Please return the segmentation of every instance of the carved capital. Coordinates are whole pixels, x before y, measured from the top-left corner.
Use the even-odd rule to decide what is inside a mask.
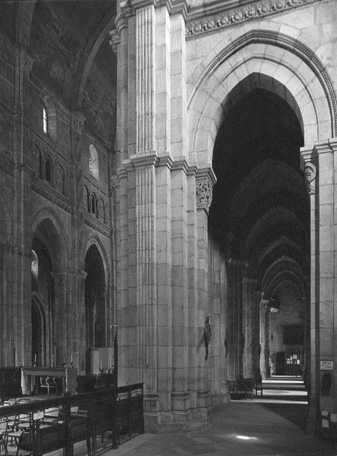
[[[113,52],[117,53],[118,47],[120,43],[120,30],[117,31],[117,29],[114,29],[109,32],[110,38],[109,43],[113,51]]]
[[[119,179],[118,175],[112,175],[110,179],[111,189],[115,191],[118,187],[119,183]]]
[[[73,132],[78,133],[76,134],[81,135],[83,131],[85,122],[85,116],[80,112],[73,112],[71,118],[71,123]]]
[[[310,195],[315,194],[316,190],[316,183],[317,169],[315,165],[312,161],[306,161],[304,165],[304,173],[307,189]]]
[[[33,66],[34,60],[30,54],[29,54],[25,48],[22,48],[21,53],[21,63],[24,75],[29,78]]]
[[[208,213],[212,200],[213,186],[216,180],[213,171],[210,169],[206,169],[204,170],[198,170],[196,178],[196,187],[197,209],[200,210],[204,210]]]

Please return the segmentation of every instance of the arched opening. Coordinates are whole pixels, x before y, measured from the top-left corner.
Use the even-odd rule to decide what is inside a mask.
[[[65,358],[64,353],[64,338],[60,337],[61,333],[64,337],[64,322],[58,311],[63,304],[60,299],[63,295],[58,278],[62,269],[62,254],[63,250],[61,241],[55,226],[50,218],[45,218],[35,227],[32,243],[31,277],[32,285],[31,309],[32,351],[32,362],[41,365],[54,367],[63,363]]]
[[[85,297],[86,319],[86,341],[88,350],[106,346],[106,335],[107,331],[106,326],[106,282],[104,266],[102,258],[96,246],[92,245],[88,250],[85,259],[85,271],[87,275],[85,283]],[[88,358],[87,371],[90,369]]]
[[[31,311],[31,329],[32,333],[31,354],[32,364],[38,366],[46,366],[52,364],[52,355],[53,349],[51,345],[52,323],[52,319],[54,304],[54,290],[53,271],[51,258],[47,248],[36,236],[33,241],[31,269],[32,290]]]
[[[89,149],[89,165],[88,163],[89,173],[97,180],[99,180],[99,161],[98,152],[96,148],[93,144],[90,144]]]
[[[51,159],[49,157],[46,159],[45,166],[45,178],[50,184],[52,181],[52,166]]]
[[[303,144],[303,127],[298,109],[294,109],[294,98],[278,95],[281,88],[284,96],[288,90],[278,83],[270,84],[271,78],[259,77],[254,73],[239,84],[227,97],[224,104],[223,117],[215,142],[213,157],[213,168],[217,177],[209,219],[209,231],[211,237],[226,259],[228,279],[228,297],[226,339],[228,354],[228,378],[233,387],[244,379],[267,378],[276,372],[276,358],[296,360],[297,372],[306,377],[308,366],[308,316],[309,238],[310,218],[309,201],[303,175],[300,166],[300,149]],[[303,336],[301,340],[292,340],[286,338],[296,327]]]

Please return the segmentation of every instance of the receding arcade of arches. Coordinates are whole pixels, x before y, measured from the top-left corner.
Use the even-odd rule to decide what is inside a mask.
[[[91,245],[88,250],[85,259],[85,270],[86,274],[85,285],[85,298],[86,320],[86,340],[87,354],[88,352],[86,370],[90,373],[90,349],[103,347],[106,346],[106,337],[107,333],[106,322],[106,282],[104,265],[100,253],[95,245]]]
[[[222,120],[215,142],[213,157],[213,169],[217,178],[213,191],[213,199],[209,216],[209,230],[210,236],[226,260],[228,280],[226,322],[227,376],[232,389],[239,380],[261,377],[265,378],[276,372],[276,358],[280,369],[280,359],[290,359],[292,351],[298,356],[299,370],[304,375],[308,367],[307,321],[308,314],[310,235],[310,212],[309,199],[300,162],[300,149],[303,145],[303,126],[299,111],[290,94],[282,98],[279,93],[286,93],[287,89],[269,77],[253,73],[236,86],[225,100]],[[304,336],[298,341],[286,340],[286,333],[297,327]]]

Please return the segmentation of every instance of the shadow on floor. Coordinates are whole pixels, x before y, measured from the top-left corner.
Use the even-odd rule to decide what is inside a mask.
[[[307,413],[308,407],[307,405],[303,405],[284,403],[285,404],[279,403],[261,403],[261,405],[269,410],[274,412],[296,425],[303,430],[305,430],[306,420]]]

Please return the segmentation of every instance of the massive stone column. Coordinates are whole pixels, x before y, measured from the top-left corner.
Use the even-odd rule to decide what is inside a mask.
[[[117,258],[117,291],[119,335],[119,384],[143,381],[145,386],[144,406],[147,429],[154,430],[165,427],[185,426],[191,418],[206,419],[210,386],[216,383],[211,377],[215,371],[213,358],[205,359],[204,334],[206,317],[214,318],[214,334],[220,334],[220,310],[212,315],[209,294],[209,246],[207,213],[211,200],[211,191],[215,176],[209,168],[200,170],[188,163],[186,136],[187,110],[186,102],[185,39],[184,3],[141,1],[134,0],[122,7],[112,37],[124,78],[118,80],[118,104],[121,115],[117,127],[117,146],[120,158],[117,162],[114,190],[116,203],[115,207]]]
[[[226,274],[226,263],[225,258],[221,252],[218,245],[210,239],[208,240],[209,258],[209,266],[208,270],[209,282],[209,290],[210,310],[212,317],[212,334],[209,355],[209,362],[210,366],[209,371],[210,396],[211,404],[215,405],[221,403],[228,401],[227,377],[226,366],[226,349],[225,345],[226,335],[226,318],[227,298],[226,289],[227,285]]]
[[[336,202],[335,175],[336,159],[335,161],[336,141],[332,140],[309,149],[302,148],[301,152],[310,200],[311,222],[311,278],[310,313],[310,401],[308,426],[310,430],[316,430],[319,425],[319,414],[321,410],[336,411],[335,387],[336,377],[336,362],[334,344],[335,336],[335,289],[336,277],[335,220]]]

